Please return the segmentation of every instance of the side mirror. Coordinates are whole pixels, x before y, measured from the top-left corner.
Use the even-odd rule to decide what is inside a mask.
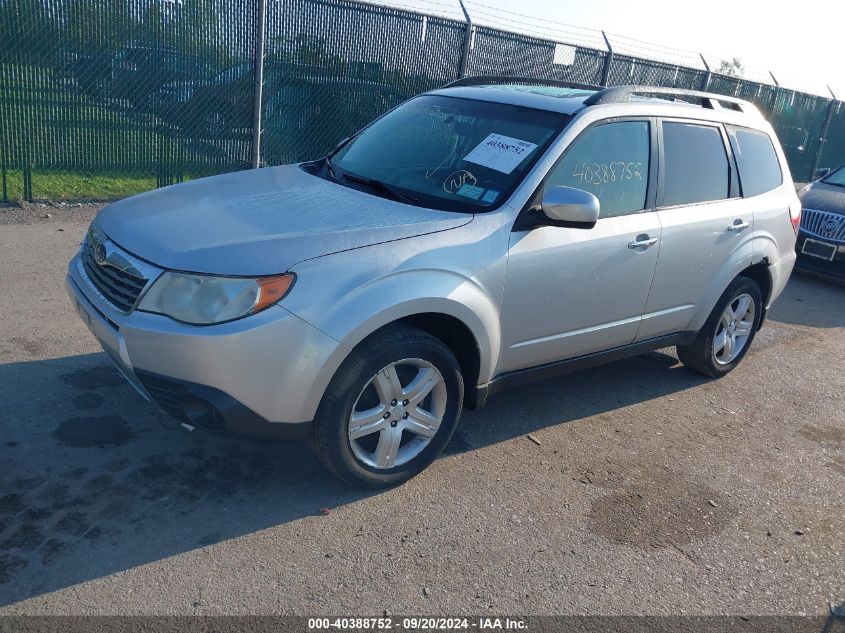
[[[818,180],[830,174],[831,170],[830,168],[820,168],[815,171],[813,175],[813,180]]]
[[[598,220],[600,211],[600,203],[597,197],[591,193],[578,189],[562,186],[554,186],[545,191],[541,204],[542,212],[556,224],[560,223],[564,226],[576,228],[592,228]]]

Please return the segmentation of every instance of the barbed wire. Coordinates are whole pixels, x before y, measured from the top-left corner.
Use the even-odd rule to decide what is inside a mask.
[[[604,36],[606,35],[615,54],[633,57],[638,57],[700,70],[708,68],[716,74],[723,61],[731,60],[732,56],[718,55],[650,41],[614,32],[604,32],[598,29],[576,25],[495,6],[476,0],[464,0],[474,25],[518,33],[564,45],[588,48],[604,52],[608,50]],[[455,19],[463,19],[463,13],[458,0],[368,0],[373,3]],[[743,63],[738,72],[740,78],[768,85],[776,84],[769,70],[759,66]],[[803,86],[819,94],[828,95],[827,86],[822,82],[802,81]],[[784,78],[795,79],[785,73]],[[781,77],[776,73],[779,82]]]
[[[578,44],[601,50],[607,50],[602,37],[598,39],[586,37],[581,34],[553,28],[547,26],[511,20],[505,20],[485,12],[473,9],[472,13],[474,24],[483,25],[506,30],[511,30],[526,34],[525,29],[520,27],[527,26],[533,30],[526,35],[537,37],[541,35],[548,39],[564,44]],[[488,20],[479,20],[478,16],[491,19]]]

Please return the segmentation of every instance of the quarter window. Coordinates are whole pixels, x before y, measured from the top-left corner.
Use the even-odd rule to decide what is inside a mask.
[[[667,206],[690,204],[719,200],[727,198],[729,189],[729,164],[721,132],[718,127],[674,122],[663,122],[664,171],[664,191],[662,205]]]
[[[728,127],[730,141],[737,163],[744,198],[754,196],[776,189],[782,182],[783,178],[779,162],[769,135],[763,132],[744,128]]]
[[[600,124],[587,130],[568,148],[564,157],[552,171],[544,187],[566,186],[591,192],[600,200],[600,217],[611,217],[633,213],[643,210],[645,206],[649,169],[650,141],[649,123],[645,121],[621,121],[613,123]]]

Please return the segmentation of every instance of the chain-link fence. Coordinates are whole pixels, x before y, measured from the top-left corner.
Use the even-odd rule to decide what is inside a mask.
[[[465,75],[515,75],[550,78],[594,85],[642,84],[708,90],[753,100],[775,125],[797,181],[809,179],[815,168],[845,162],[845,108],[841,102],[780,87],[717,74],[701,68],[638,57],[628,53],[522,34],[463,21],[351,0],[0,0],[0,163],[3,201],[19,199],[110,199],[187,179],[254,166],[253,149],[260,136],[260,164],[288,163],[318,157],[380,113],[415,94]],[[263,61],[263,106],[256,110],[256,58]],[[255,54],[259,27],[265,30],[264,56]],[[260,135],[253,133],[260,113]]]

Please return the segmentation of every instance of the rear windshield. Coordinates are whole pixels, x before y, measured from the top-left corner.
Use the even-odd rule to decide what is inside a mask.
[[[344,175],[379,181],[411,197],[421,205],[439,209],[476,212],[498,207],[511,193],[571,118],[567,115],[497,103],[451,97],[424,95],[404,103],[370,125],[332,157],[332,165],[339,181],[345,184]]]

